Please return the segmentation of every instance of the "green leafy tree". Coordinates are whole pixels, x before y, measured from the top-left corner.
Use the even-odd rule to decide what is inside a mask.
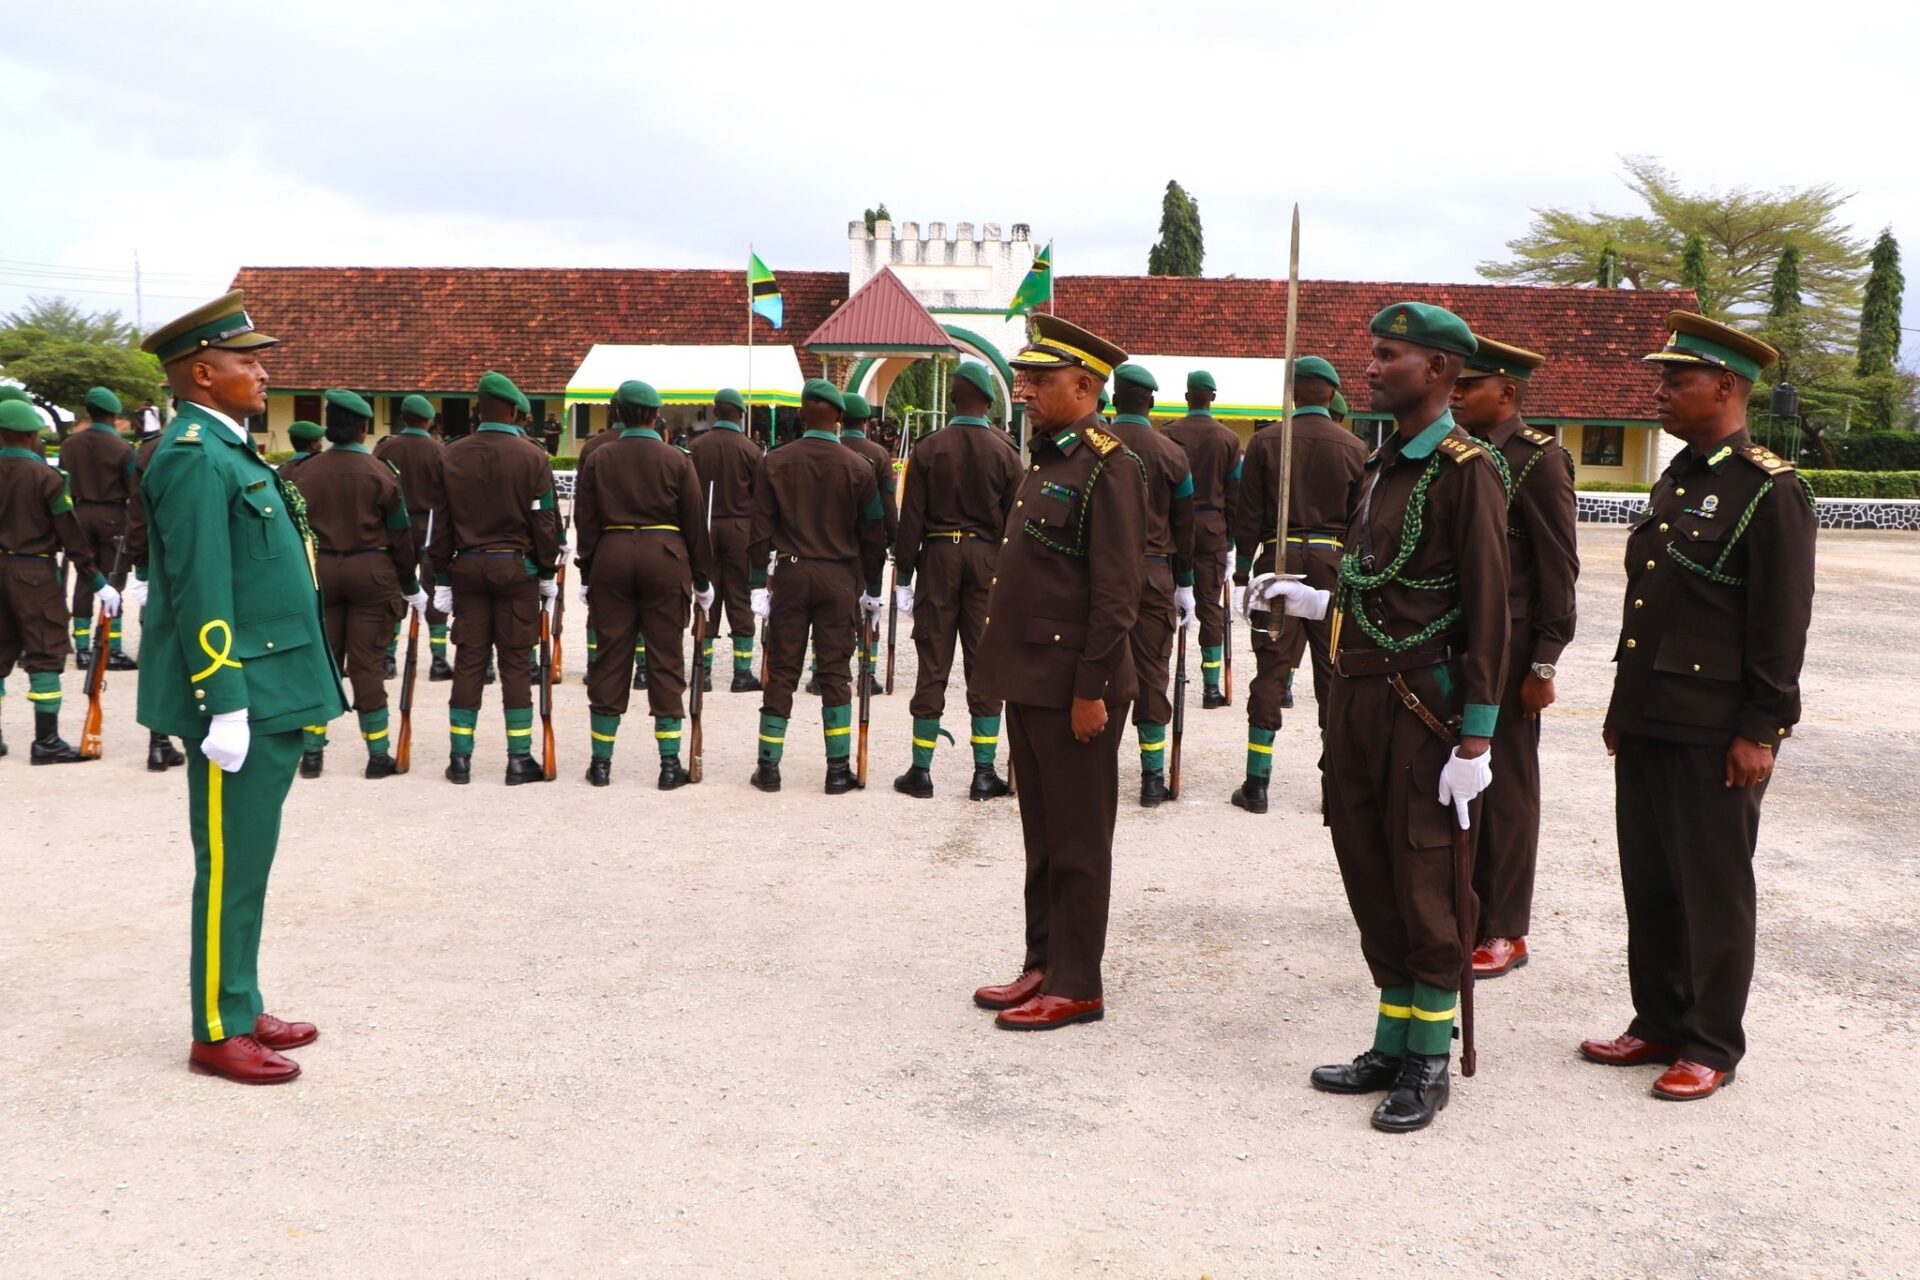
[[[1872,250],[1870,270],[1863,297],[1857,355],[1857,374],[1871,376],[1890,372],[1895,366],[1900,351],[1904,280],[1899,258],[1899,247],[1889,226],[1881,232]]]
[[[31,298],[24,309],[0,317],[0,372],[23,385],[31,396],[49,408],[57,405],[72,411],[82,404],[86,391],[96,385],[108,386],[131,406],[160,399],[163,381],[160,362],[137,349],[139,334],[115,311],[87,313],[65,299]]]
[[[1620,256],[1610,240],[1601,251],[1595,283],[1597,287],[1607,289],[1618,288],[1621,283]]]
[[[1688,233],[1682,249],[1681,286],[1695,294],[1697,304],[1703,314],[1712,314],[1714,295],[1705,239],[1698,231]]]
[[[891,216],[884,201],[881,201],[877,208],[869,208],[864,211],[865,229],[870,233],[874,231],[877,222],[883,220],[891,221]]]
[[[1201,276],[1204,257],[1203,233],[1197,202],[1187,194],[1178,182],[1169,180],[1163,200],[1159,239],[1149,251],[1148,271],[1149,275],[1196,277]]]

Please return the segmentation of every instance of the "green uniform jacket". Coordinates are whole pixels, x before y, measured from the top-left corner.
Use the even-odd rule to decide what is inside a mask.
[[[274,733],[326,722],[345,712],[340,672],[324,640],[319,592],[301,529],[294,520],[289,490],[252,448],[200,407],[184,402],[153,456],[140,488],[148,519],[150,594],[144,617],[138,699],[139,721],[152,731],[197,741],[205,736],[210,716],[247,708],[253,733]]]

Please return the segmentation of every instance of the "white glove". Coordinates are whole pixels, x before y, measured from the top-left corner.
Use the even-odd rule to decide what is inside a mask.
[[[1235,573],[1235,556],[1230,553],[1227,557],[1223,578],[1223,584],[1231,584]]]
[[[453,611],[453,594],[451,586],[441,585],[436,585],[433,590],[432,597],[432,606],[434,610],[446,614],[451,615]]]
[[[1177,627],[1184,630],[1190,626],[1195,616],[1195,594],[1192,586],[1177,586],[1174,593],[1177,618]]]
[[[147,582],[136,577],[129,579],[124,596],[125,601],[130,603],[137,608],[145,608],[149,592],[149,586]]]
[[[217,714],[211,717],[208,732],[201,744],[201,751],[223,771],[229,773],[238,772],[243,766],[250,748],[250,729],[247,710],[241,710]]]
[[[119,592],[109,585],[103,585],[95,594],[95,598],[102,612],[108,617],[114,617],[120,613],[122,606],[122,598]]]
[[[589,603],[589,584],[583,580],[578,583],[577,594],[580,603],[585,604]]]
[[[1440,775],[1438,786],[1438,801],[1442,804],[1452,803],[1460,828],[1464,830],[1469,828],[1469,803],[1486,790],[1492,781],[1491,750],[1469,759],[1461,757],[1456,746]]]
[[[859,609],[870,619],[877,622],[885,609],[885,600],[882,594],[863,594],[859,598]]]
[[[769,577],[773,576],[777,569],[779,557],[778,551],[774,550],[769,552],[768,571]]]
[[[1231,587],[1230,607],[1233,612],[1244,617],[1246,612],[1246,604],[1247,587],[1242,584]]]
[[[703,613],[711,612],[716,596],[715,588],[710,582],[707,587],[694,593],[694,601],[698,609]]]
[[[753,588],[750,595],[750,608],[752,613],[764,619],[770,617],[771,608],[769,591],[766,587]]]
[[[416,613],[424,614],[428,605],[428,595],[423,587],[403,597],[407,606]]]
[[[1270,573],[1258,575],[1249,585],[1246,592],[1246,607],[1250,610],[1265,601],[1280,600],[1283,613],[1310,620],[1324,619],[1331,597],[1329,592],[1311,587],[1300,581]]]
[[[554,578],[540,579],[539,586],[539,596],[543,602],[550,602],[557,598],[559,591],[559,584]]]
[[[913,585],[909,584],[896,584],[895,591],[896,608],[900,613],[912,614],[915,598]]]

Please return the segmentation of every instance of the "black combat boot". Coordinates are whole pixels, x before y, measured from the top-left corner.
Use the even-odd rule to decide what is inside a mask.
[[[1249,776],[1243,781],[1243,785],[1232,793],[1231,803],[1254,814],[1265,814],[1268,810],[1268,778]]]
[[[185,764],[185,756],[173,746],[170,737],[156,733],[150,733],[147,764],[148,771],[163,772],[169,768]]]
[[[1371,1048],[1348,1063],[1316,1067],[1310,1074],[1311,1086],[1320,1091],[1339,1094],[1365,1094],[1390,1089],[1402,1069],[1402,1059],[1390,1056]]]
[[[633,690],[644,690],[648,688],[648,672],[645,665],[636,665],[634,678],[632,684]]]
[[[1167,800],[1168,796],[1164,771],[1160,769],[1146,769],[1142,771],[1139,800],[1141,807],[1151,808],[1156,807]]]
[[[0,758],[3,758],[10,752],[5,742],[3,733],[0,733]]]
[[[107,664],[107,670],[123,672],[138,670],[138,664],[134,657],[121,650],[112,650],[109,654]]]
[[[811,673],[803,692],[808,695],[818,696],[820,692],[819,672],[816,670]]]
[[[761,681],[749,670],[742,670],[736,669],[733,674],[730,691],[734,693],[757,692],[762,690]]]
[[[433,654],[429,674],[429,682],[443,682],[452,680],[454,675],[452,666],[442,654]]]
[[[35,711],[35,737],[30,747],[30,765],[40,765],[82,762],[88,760],[75,748],[59,737],[57,713]]]
[[[312,751],[303,752],[299,766],[299,775],[305,779],[315,779],[322,776],[324,764],[324,749]]]
[[[466,785],[470,783],[471,775],[471,756],[462,754],[452,754],[445,772],[447,780],[458,785]]]
[[[1218,687],[1204,689],[1202,705],[1205,710],[1215,709],[1229,705],[1229,701],[1223,691]]]
[[[679,757],[678,755],[661,757],[658,784],[658,789],[662,791],[671,791],[689,783],[691,780]]]
[[[394,775],[397,771],[397,763],[391,754],[383,752],[369,756],[364,773],[364,778],[370,780],[382,779]]]
[[[711,667],[704,667],[702,670],[702,683],[701,688],[703,693],[709,693],[713,692],[713,677]]]
[[[781,787],[780,769],[778,763],[762,760],[757,763],[756,769],[750,781],[752,786],[764,792],[773,793],[780,791]]]
[[[998,775],[992,763],[976,763],[969,791],[969,799],[973,801],[985,801],[1005,796],[1010,793],[1010,785]]]
[[[875,697],[885,696],[884,686],[878,675],[869,671],[868,678],[870,696]],[[856,687],[856,697],[858,692]]]
[[[494,685],[497,680],[497,675],[495,659],[490,653],[482,682],[486,685]]]
[[[845,794],[856,786],[849,759],[842,758],[828,762],[824,788],[825,793],[829,795]]]
[[[505,773],[505,782],[509,787],[546,780],[541,762],[535,760],[530,754],[509,756]]]
[[[595,758],[590,760],[589,766],[586,774],[586,780],[595,787],[605,787],[610,785],[611,758]]]
[[[896,779],[893,785],[895,790],[902,794],[921,799],[930,798],[935,794],[929,768],[916,765],[910,767],[908,771]]]
[[[1370,1122],[1375,1129],[1391,1133],[1414,1132],[1428,1127],[1450,1100],[1450,1054],[1428,1055],[1409,1052],[1402,1061],[1400,1069],[1385,1098],[1374,1110]]]
[[[396,678],[398,672],[395,653],[387,653],[383,659],[383,678],[388,679]]]

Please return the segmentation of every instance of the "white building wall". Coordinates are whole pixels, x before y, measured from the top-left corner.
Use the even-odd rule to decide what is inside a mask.
[[[862,219],[849,222],[849,297],[883,268],[890,266],[939,323],[970,330],[994,345],[1007,360],[1024,345],[1025,327],[1022,318],[1006,319],[1003,312],[1032,265],[1035,249],[1027,223],[1012,223],[1010,236],[1003,237],[999,222],[926,223],[878,221],[870,232]]]

